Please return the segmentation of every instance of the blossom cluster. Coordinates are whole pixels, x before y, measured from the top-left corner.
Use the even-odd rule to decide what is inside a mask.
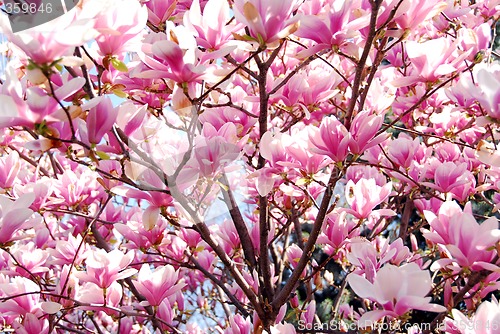
[[[331,322],[343,328],[403,328],[425,321],[450,333],[495,333],[492,327],[471,330],[470,324],[493,322],[500,312],[497,299],[500,282],[500,231],[497,218],[500,205],[500,66],[495,37],[500,18],[500,3],[493,0],[460,1],[364,0],[81,0],[72,10],[52,21],[14,34],[5,16],[0,17],[0,30],[7,40],[1,48],[7,64],[0,83],[0,329],[29,334],[60,333],[295,333],[299,325],[308,328]]]

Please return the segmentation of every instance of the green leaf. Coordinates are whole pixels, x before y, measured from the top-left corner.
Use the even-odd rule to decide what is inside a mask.
[[[111,65],[117,70],[121,72],[128,72],[128,68],[127,68],[126,64],[119,60],[115,58],[112,58],[111,61]]]
[[[128,94],[123,91],[119,89],[114,89],[112,92],[117,96],[121,98],[127,98]]]
[[[110,160],[110,156],[108,155],[104,152],[100,151],[96,151],[96,155],[102,160]]]

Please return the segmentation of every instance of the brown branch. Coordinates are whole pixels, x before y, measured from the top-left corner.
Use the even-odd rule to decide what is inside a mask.
[[[85,78],[85,83],[82,89],[86,92],[90,99],[94,98],[95,96],[91,82],[90,75],[86,65],[84,63],[81,67],[83,77]],[[83,59],[81,52],[79,47],[75,47],[74,55],[82,59]]]
[[[249,315],[248,311],[244,308],[240,301],[236,298],[234,294],[229,291],[225,284],[211,273],[206,270],[192,255],[185,252],[188,256],[190,260],[194,265],[200,271],[223,291],[232,302],[235,307],[240,311],[245,318]]]
[[[399,236],[403,241],[403,243],[407,236],[407,235],[410,218],[414,208],[413,200],[411,198],[407,197],[406,198],[406,203],[405,201],[400,227]]]
[[[222,177],[222,181],[225,187],[226,186],[228,190],[222,189],[224,201],[228,209],[238,234],[242,246],[246,261],[248,262],[251,271],[255,268],[257,264],[254,249],[250,235],[246,224],[235,200],[232,192],[229,187],[229,183],[225,174]]]
[[[285,285],[278,293],[272,302],[272,310],[276,315],[282,305],[287,301],[295,287],[302,273],[310,259],[315,245],[320,233],[328,210],[330,205],[330,201],[333,195],[333,190],[337,182],[341,177],[341,171],[335,168],[332,172],[321,202],[320,209],[317,215],[311,232],[303,250],[303,253],[295,269]]]
[[[455,305],[459,304],[463,299],[466,294],[477,284],[479,283],[491,273],[489,270],[480,270],[482,271],[473,272],[469,278],[465,286],[454,296],[453,303]],[[430,329],[425,331],[424,330],[424,334],[430,334],[439,326],[440,322],[444,319],[448,312],[448,310],[437,315],[433,320],[430,325]]]
[[[35,161],[24,154],[19,150],[12,145],[8,145],[9,148],[18,153],[20,158],[24,160],[33,166],[39,169],[44,175],[45,176],[49,177],[50,175],[48,171],[43,167],[38,164],[40,163],[35,162]]]
[[[230,272],[236,283],[240,287],[251,303],[258,315],[261,319],[265,317],[264,312],[260,304],[256,293],[248,284],[248,283],[242,275],[240,271],[236,268],[232,261],[226,253],[212,236],[212,233],[206,225],[198,216],[196,211],[191,207],[183,195],[179,191],[174,185],[171,189],[173,197],[176,198],[179,203],[193,220],[194,222],[194,227],[203,239],[214,251],[225,266]]]
[[[268,203],[267,196],[259,196],[259,236],[260,240],[259,245],[259,266],[260,280],[262,280],[263,290],[259,283],[259,289],[262,293],[265,306],[271,301],[274,295],[274,288],[272,282],[270,263],[268,242],[269,230]],[[259,128],[259,138],[261,139],[268,129],[268,107],[270,94],[267,93],[266,87],[268,70],[281,49],[283,42],[279,47],[275,49],[265,63],[261,62],[259,57],[255,58],[259,68],[258,83],[260,101],[259,118],[258,116]],[[264,168],[266,161],[259,153],[257,169]],[[268,316],[267,311],[264,318],[261,318],[266,329],[268,328],[272,321]]]
[[[373,43],[376,36],[376,28],[378,13],[378,11],[382,2],[381,0],[374,0],[370,1],[372,9],[371,10],[370,22],[369,31],[364,49],[361,57],[357,64],[356,69],[354,81],[352,88],[352,93],[351,97],[345,118],[345,127],[349,130],[351,123],[352,119],[357,100],[359,95],[362,83],[363,75],[365,69],[365,65],[371,49]]]

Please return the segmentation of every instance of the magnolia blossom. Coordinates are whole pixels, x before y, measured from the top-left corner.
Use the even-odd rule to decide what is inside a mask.
[[[197,35],[196,39],[199,45],[209,50],[220,50],[218,54],[223,55],[236,47],[231,45],[232,33],[237,29],[236,25],[227,25],[231,18],[229,5],[227,1],[221,0],[209,0],[205,6],[202,14],[199,0],[194,0],[189,11],[184,15],[183,20],[184,24]]]
[[[386,200],[391,192],[393,183],[389,182],[382,186],[377,185],[375,179],[365,179],[363,178],[355,183],[351,180],[348,181],[345,190],[346,201],[352,207],[349,209],[342,209],[359,219],[365,219],[374,213],[381,215],[391,216],[395,214],[395,212],[389,209],[372,210],[378,205]]]
[[[404,246],[400,238],[390,244],[388,242],[382,245],[376,244],[360,238],[354,238],[350,243],[350,248],[345,257],[357,268],[352,272],[360,275],[363,274],[368,281],[372,282],[376,276],[376,272],[386,263],[398,265],[400,264],[409,257],[409,251],[408,247]]]
[[[110,0],[103,2],[94,0],[88,2],[79,16],[91,16],[97,11],[99,11],[95,18],[95,23],[94,28],[100,33],[96,38],[99,52],[102,56],[119,54],[125,51],[132,51],[140,45],[141,34],[144,30],[148,16],[146,7],[140,4],[140,2],[132,0]]]
[[[452,193],[456,188],[464,185],[468,183],[469,179],[468,177],[470,173],[467,169],[467,165],[465,163],[457,164],[455,162],[447,161],[449,162],[440,163],[436,169],[434,173],[434,182],[422,182],[422,184],[428,186],[437,190],[443,193]]]
[[[19,152],[15,151],[6,156],[0,157],[0,186],[5,189],[12,187],[19,171],[21,167],[21,164],[19,158]]]
[[[49,323],[48,319],[44,317],[40,318],[36,315],[32,313],[27,313],[22,324],[16,321],[13,325],[14,329],[15,329],[16,333],[23,334],[49,334]]]
[[[432,312],[443,312],[447,309],[440,305],[430,303],[432,297],[426,297],[432,286],[430,274],[427,270],[420,269],[418,265],[414,263],[409,263],[399,267],[389,264],[384,265],[376,274],[373,283],[360,275],[352,273],[347,278],[348,283],[357,295],[375,302],[380,306],[380,309],[366,312],[362,316],[358,321],[362,328],[369,323],[373,323],[386,316],[393,318],[397,318],[414,309]]]
[[[444,267],[450,264],[455,263],[462,267],[468,267],[474,270],[486,269],[491,270],[498,270],[497,266],[490,263],[496,253],[491,249],[500,239],[500,230],[498,225],[498,221],[495,217],[491,217],[479,225],[472,213],[471,203],[467,203],[463,211],[455,201],[447,201],[441,207],[437,215],[430,211],[424,211],[424,214],[431,227],[431,231],[424,230],[424,237],[428,240],[443,246],[450,256],[439,260],[435,263],[434,268]]]
[[[476,74],[478,84],[480,89],[478,90],[473,90],[472,92],[490,117],[497,119],[500,118],[500,89],[498,88],[500,84],[500,80],[498,76],[500,72],[500,67],[497,63],[489,68],[480,66]]]
[[[459,56],[455,54],[456,50],[451,40],[445,37],[434,39],[422,43],[415,41],[406,41],[406,50],[408,57],[411,61],[412,66],[414,71],[414,75],[403,77],[394,81],[393,84],[396,86],[402,86],[411,84],[419,81],[432,82],[459,69],[464,59],[469,54],[465,53]]]
[[[350,132],[352,139],[349,145],[350,151],[355,154],[362,154],[367,149],[377,145],[384,141],[388,136],[385,134],[381,134],[375,137],[376,134],[383,122],[384,116],[383,114],[377,115],[372,114],[368,111],[360,111],[354,118],[351,125]]]
[[[81,107],[89,110],[86,121],[85,123],[79,123],[86,125],[86,133],[87,138],[82,138],[92,144],[98,144],[106,133],[111,130],[113,124],[115,123],[117,115],[117,110],[113,106],[111,100],[107,98],[98,97]]]
[[[252,325],[250,317],[245,318],[242,316],[238,314],[234,315],[231,315],[229,319],[230,326],[229,327],[225,329],[224,334],[245,334],[250,333],[253,329],[253,325]]]
[[[0,244],[5,244],[13,240],[16,232],[21,229],[31,227],[28,223],[28,219],[32,216],[33,212],[29,207],[34,200],[34,194],[26,194],[13,201],[4,195],[0,195]]]
[[[431,0],[74,0],[71,10],[49,22],[14,34],[7,23],[18,16],[1,16],[0,100],[0,330],[29,334],[79,331],[126,334],[170,332],[240,334],[282,334],[325,329],[324,310],[328,311],[340,285],[348,297],[335,306],[335,330],[348,331],[354,325],[398,324],[415,334],[419,326],[408,327],[419,318],[431,319],[435,311],[468,325],[498,321],[498,301],[485,302],[500,288],[500,228],[494,216],[500,207],[500,103],[500,67],[493,34],[500,12],[499,1]],[[2,4],[4,12],[48,12],[53,4],[38,0]],[[449,333],[460,333],[460,328],[449,325]]]
[[[494,296],[492,301],[486,301],[480,304],[473,316],[469,318],[457,309],[452,309],[451,313],[453,318],[454,319],[447,317],[443,324],[446,330],[446,333],[457,334],[490,334],[497,333],[500,326],[500,306],[498,301]]]
[[[129,277],[136,273],[138,270],[126,267],[132,262],[134,256],[134,252],[130,250],[127,254],[123,254],[119,249],[115,249],[108,253],[101,249],[90,252],[85,262],[86,267],[86,271],[77,272],[75,275],[81,280],[94,283],[99,287],[104,289],[107,288],[117,280]]]
[[[73,78],[60,87],[56,88],[54,92],[50,94],[39,87],[33,87],[25,88],[19,80],[15,71],[11,66],[6,69],[6,75],[9,79],[9,85],[5,85],[1,87],[0,100],[0,126],[4,127],[13,126],[27,126],[31,127],[35,124],[57,122],[64,115],[63,119],[67,121],[67,117],[58,103],[58,101],[49,95],[55,95],[59,100],[64,100],[79,90],[84,85],[85,81],[83,78]],[[26,93],[26,98],[23,97]]]
[[[25,315],[29,313],[33,313],[40,317],[41,313],[40,296],[34,292],[40,291],[39,286],[28,278],[20,277],[11,278],[11,282],[3,283],[1,279],[0,290],[1,291],[0,296],[4,297],[9,296],[13,296],[0,304],[0,311],[3,316],[8,315]]]
[[[179,273],[170,265],[158,267],[153,272],[148,264],[143,264],[138,274],[138,279],[133,281],[136,287],[146,299],[150,305],[157,306],[166,298],[180,291],[185,285],[178,277]]]
[[[318,238],[318,243],[325,244],[325,252],[331,254],[338,250],[344,245],[349,243],[351,239],[359,234],[359,230],[355,228],[357,222],[353,219],[349,219],[346,217],[347,213],[344,210],[339,213],[335,212],[327,216],[327,218],[323,227],[323,232]]]
[[[340,123],[334,116],[323,118],[323,120],[319,128],[311,128],[309,138],[312,152],[329,156],[334,162],[342,162],[348,154],[348,148],[351,141],[351,135],[342,123]]]
[[[401,6],[399,6],[397,11],[395,15],[395,21],[398,25],[398,26],[404,30],[407,29],[413,29],[415,28],[424,21],[429,19],[437,15],[447,7],[446,3],[444,1],[434,0],[426,1],[422,3],[407,1],[402,2]]]
[[[73,15],[62,15],[40,26],[13,34],[8,21],[7,16],[2,16],[0,20],[0,26],[2,33],[7,35],[10,41],[20,48],[25,54],[26,58],[31,59],[34,63],[43,64],[47,64],[60,59],[65,56],[71,56],[73,47],[84,44],[98,35],[98,33],[94,28],[94,20],[90,17],[78,19]]]
[[[234,4],[234,13],[236,20],[248,26],[251,36],[260,42],[270,44],[279,39],[287,37],[291,33],[295,32],[298,26],[296,18],[290,17],[297,3],[297,0],[270,1],[260,0],[236,0]]]

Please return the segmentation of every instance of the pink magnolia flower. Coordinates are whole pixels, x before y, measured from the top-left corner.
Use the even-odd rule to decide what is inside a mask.
[[[272,133],[271,131],[267,131],[262,137],[260,141],[259,148],[259,152],[261,156],[269,162],[270,166],[275,167],[279,167],[280,162],[285,162],[289,160],[285,148],[290,140],[288,136],[279,132],[277,133]]]
[[[250,32],[250,36],[261,43],[267,44],[271,44],[276,41],[287,36],[297,30],[297,19],[291,16],[297,4],[296,0],[271,1],[261,0],[235,0],[233,9],[236,20],[241,23],[247,26]]]
[[[0,195],[0,244],[6,244],[13,240],[17,231],[24,228],[28,228],[32,226],[27,225],[28,219],[32,216],[33,212],[29,207],[34,200],[35,197],[33,193],[20,196],[17,200],[13,201],[4,195]]]
[[[158,40],[152,40],[150,44],[144,44],[143,47],[145,54],[140,54],[141,59],[150,69],[134,75],[140,78],[167,78],[179,83],[188,83],[201,81],[203,75],[206,71],[205,67],[198,63],[195,53],[196,43],[193,36],[186,31],[179,29],[171,29],[172,34],[180,34],[176,37],[180,40],[168,40],[166,37]],[[189,41],[193,42],[192,44],[181,39]]]
[[[439,305],[430,303],[431,297],[425,297],[432,288],[432,282],[430,274],[427,270],[422,270],[416,263],[409,263],[399,267],[389,264],[384,265],[377,273],[373,283],[358,274],[352,273],[347,276],[347,280],[350,286],[357,295],[377,303],[381,309],[370,311],[363,314],[358,323],[362,328],[369,326],[383,317],[388,316],[392,318],[396,318],[403,315],[407,312],[414,309],[432,312],[442,312],[446,311],[446,307]]]
[[[500,150],[495,149],[493,144],[483,140],[481,140],[477,146],[475,153],[475,155],[479,161],[485,164],[495,167],[500,167]]]
[[[172,206],[173,197],[163,192],[153,191],[144,191],[121,185],[112,188],[111,191],[117,195],[127,198],[132,198],[141,200],[145,200],[150,203],[154,207],[167,207]],[[134,162],[125,163],[125,172],[128,177],[137,182],[145,184],[157,189],[165,189],[164,180],[160,179],[152,170]]]
[[[100,186],[95,179],[95,175],[91,174],[88,170],[84,170],[74,169],[78,174],[69,169],[64,171],[64,173],[60,179],[54,185],[54,190],[56,198],[52,202],[60,204],[63,203],[68,206],[72,206],[87,201],[91,201],[95,199],[94,195],[98,195],[101,193],[95,190]]]
[[[24,316],[22,323],[16,321],[13,325],[13,329],[14,327],[16,333],[21,334],[49,334],[49,323],[48,319],[44,317],[40,318],[36,315],[32,313],[29,313]]]
[[[443,193],[447,193],[452,191],[456,187],[463,185],[469,181],[466,177],[467,169],[467,165],[463,163],[457,165],[455,162],[445,162],[439,164],[434,173],[434,183],[428,182],[421,182],[425,185],[435,189]]]
[[[166,298],[173,295],[184,287],[185,283],[181,280],[179,280],[179,273],[170,265],[163,266],[155,268],[153,272],[148,264],[143,264],[138,274],[138,280],[133,280],[134,284],[138,290],[146,299],[150,305],[157,306]]]
[[[0,303],[0,311],[2,316],[11,315],[17,316],[32,313],[40,316],[42,312],[40,305],[40,294],[34,293],[32,292],[39,292],[40,288],[36,283],[29,279],[17,276],[11,279],[10,283],[4,283],[0,284],[0,296],[4,297],[7,296],[16,296]]]
[[[74,273],[78,278],[84,281],[94,283],[99,287],[104,289],[109,287],[111,284],[117,280],[129,277],[136,273],[138,271],[132,268],[126,269],[127,267],[132,261],[134,257],[134,252],[130,250],[127,254],[123,254],[120,250],[115,249],[108,253],[105,250],[100,249],[91,251],[85,263],[87,271]]]
[[[319,128],[310,128],[310,133],[309,137],[311,149],[312,152],[329,156],[334,161],[338,163],[344,161],[344,160],[348,154],[348,147],[351,140],[351,136],[347,129],[334,116],[330,116],[323,119]]]
[[[216,55],[223,56],[236,47],[230,45],[233,38],[232,34],[238,27],[233,24],[227,24],[231,18],[230,6],[227,1],[221,0],[210,0],[206,3],[202,13],[199,0],[194,0],[189,11],[187,11],[183,17],[183,22],[186,27],[195,33],[197,44],[209,51],[221,50]]]
[[[251,174],[250,177],[254,177],[254,186],[260,196],[266,196],[275,188],[275,184],[280,181],[280,177],[275,173],[277,169],[268,167],[265,167]]]
[[[33,275],[37,276],[41,276],[45,273],[49,271],[49,267],[46,264],[49,254],[46,250],[36,248],[34,243],[30,242],[30,243],[17,247],[13,246],[11,251],[16,261],[9,259],[9,267],[14,269],[19,275],[29,278],[33,278]]]
[[[285,322],[281,323],[279,323],[275,325],[270,327],[270,333],[266,331],[263,332],[263,334],[292,334],[296,334],[296,330],[293,324]]]
[[[229,122],[216,129],[211,123],[204,123],[203,126],[202,133],[204,137],[208,138],[221,137],[227,141],[228,143],[232,143],[236,145],[241,149],[245,146],[245,142],[248,138],[248,135],[241,138],[238,135],[238,130],[235,124]]]
[[[391,159],[396,165],[406,169],[410,167],[414,161],[419,162],[423,161],[425,157],[425,151],[423,147],[420,142],[419,138],[411,139],[407,137],[401,135],[396,139],[389,143],[388,155]]]
[[[421,3],[413,1],[403,1],[396,12],[394,20],[402,30],[411,29],[415,29],[420,24],[424,21],[432,18],[437,15],[447,7],[446,2],[438,0],[432,0]]]
[[[390,84],[391,81],[393,81],[397,72],[394,72],[395,68],[388,67],[380,70],[380,78],[375,78],[369,88],[366,100],[365,108],[370,111],[375,115],[381,116],[383,121],[386,110],[387,111],[391,107],[394,102],[396,95],[397,89]],[[393,66],[397,68],[397,64]]]
[[[295,133],[293,139],[295,139],[291,145],[287,147],[288,155],[296,162],[289,166],[300,168],[308,174],[311,175],[315,174],[328,164],[328,161],[321,155],[312,153],[309,149],[307,141],[308,140],[306,131],[301,131],[305,136],[300,133]]]
[[[94,23],[93,18],[83,18],[79,20],[75,20],[75,16],[68,13],[68,15],[62,15],[53,20],[41,25],[13,34],[6,16],[1,18],[0,23],[0,28],[10,41],[21,49],[32,62],[39,64],[49,64],[56,60],[60,59],[64,56],[72,56],[73,49],[77,46],[83,45],[90,40],[96,37],[97,31],[93,29]]]
[[[178,4],[178,0],[150,0],[148,1],[144,1],[146,6],[148,10],[148,20],[155,26],[160,27],[165,24],[174,12]]]
[[[115,229],[128,240],[127,247],[145,249],[149,249],[149,248],[160,244],[165,236],[165,232],[167,227],[165,220],[159,217],[159,207],[152,205],[142,212],[142,218],[139,212],[127,215],[126,222],[125,224],[119,223],[114,224]]]
[[[353,120],[349,131],[351,135],[351,141],[349,144],[350,151],[355,154],[362,154],[367,149],[383,142],[389,134],[383,133],[375,137],[376,134],[383,122],[384,118],[383,114],[378,115],[372,114],[369,111],[365,110],[358,113]]]
[[[387,182],[387,178],[378,168],[369,166],[361,165],[353,165],[348,168],[345,174],[345,177],[347,181],[351,180],[355,183],[362,179],[374,179],[378,186],[384,186]]]
[[[375,179],[364,179],[364,178],[354,183],[351,179],[347,184],[345,190],[346,201],[352,207],[349,209],[341,209],[343,210],[359,219],[367,219],[372,213],[376,212],[380,215],[390,216],[395,215],[394,211],[387,209],[381,209],[373,211],[375,207],[385,201],[389,196],[392,190],[392,182],[389,182],[382,186],[377,185]]]
[[[78,292],[80,287],[79,280],[71,272],[70,268],[73,268],[69,265],[62,265],[61,267],[59,279],[56,284],[54,292],[59,295],[64,295],[74,299]],[[65,299],[61,299],[54,297],[53,301],[57,301],[64,307],[70,307],[74,304],[72,300]]]
[[[27,89],[21,84],[13,67],[8,66],[6,70],[6,85],[1,86],[0,103],[0,127],[19,126],[32,126],[43,122],[48,123],[64,120],[67,121],[67,117],[63,112],[57,101],[46,92],[39,87],[31,87]],[[73,78],[60,87],[55,90],[54,94],[59,100],[63,100],[70,96],[80,89],[85,83],[85,78]],[[60,118],[60,113],[64,114],[64,118]],[[24,96],[26,93],[26,101]]]
[[[328,215],[326,222],[323,226],[322,234],[317,239],[318,244],[324,244],[325,248],[324,251],[329,254],[333,254],[343,246],[349,243],[350,239],[359,235],[359,229],[354,229],[357,223],[352,219],[347,219],[345,211],[338,214],[334,212]]]
[[[291,267],[295,269],[296,268],[301,257],[303,252],[302,251],[298,245],[294,244],[291,245],[291,246],[286,249],[285,254],[286,261]],[[302,274],[303,275],[307,274],[306,273],[305,269]]]
[[[456,53],[456,42],[453,42],[448,38],[443,37],[441,38],[432,39],[422,43],[415,41],[406,41],[406,53],[411,62],[413,69],[412,75],[397,79],[393,82],[395,86],[407,86],[419,81],[430,82],[434,82],[444,76],[456,71],[464,66],[463,61],[468,55],[466,52],[459,56]]]
[[[481,105],[490,117],[497,119],[500,119],[500,81],[499,77],[500,71],[500,66],[496,64],[490,67],[482,66],[477,71],[476,77],[477,83],[480,90],[473,93]]]
[[[251,128],[257,121],[257,119],[249,116],[249,115],[239,110],[229,107],[224,108],[211,108],[203,112],[200,116],[200,122],[205,123],[209,123],[218,129],[224,125],[228,123],[232,123],[236,125],[238,135],[241,137],[248,133]],[[242,95],[246,96],[246,93],[242,91],[236,87],[232,93],[232,98],[236,95]],[[243,103],[247,101],[242,101],[244,106],[248,110],[252,110],[252,104]]]
[[[107,1],[104,5],[99,1],[89,2],[100,9],[100,13],[96,17],[94,28],[99,32],[99,36],[96,37],[96,41],[99,47],[98,51],[102,56],[109,55],[118,55],[123,52],[135,51],[139,47],[142,36],[148,17],[147,8],[134,0],[121,0],[117,1]],[[84,11],[88,6],[84,6]]]
[[[398,265],[409,257],[409,249],[405,246],[403,246],[402,240],[398,239],[390,244],[389,244],[387,240],[380,245],[361,238],[353,238],[349,245],[350,248],[346,256],[350,263],[354,265],[357,268],[352,272],[361,275],[362,273],[368,281],[373,282],[377,271],[386,263]],[[379,243],[381,239],[376,239],[375,242]]]
[[[82,140],[87,139],[90,144],[98,144],[106,133],[110,131],[117,117],[117,110],[113,106],[110,98],[106,97],[97,97],[82,106],[82,109],[89,110],[86,120],[86,132],[87,138],[82,138]]]
[[[311,325],[314,323],[314,319],[316,314],[316,302],[314,299],[309,303],[308,304],[306,308],[305,308],[303,313],[301,313],[300,318],[302,322],[303,323],[307,325]]]
[[[310,116],[310,110],[316,105],[335,96],[339,92],[336,88],[341,82],[341,77],[328,71],[319,63],[313,62],[307,72],[305,71],[300,71],[289,80],[277,94],[276,99],[281,101],[288,107],[295,107],[306,114],[306,118]],[[276,86],[280,81],[280,77],[274,83]]]
[[[89,282],[83,283],[80,287],[79,285],[78,291],[75,296],[75,299],[85,303],[94,304],[91,306],[83,306],[82,309],[87,310],[92,310],[97,311],[102,310],[111,314],[115,312],[95,305],[105,305],[110,306],[117,307],[122,299],[123,295],[123,289],[119,282],[114,281],[107,288],[102,288],[93,283]]]
[[[13,151],[6,156],[2,156],[0,159],[0,187],[3,189],[8,189],[12,187],[18,175],[18,173],[21,167],[20,157],[17,151]]]
[[[240,153],[240,149],[236,145],[226,141],[225,138],[217,136],[217,137],[208,138],[201,136],[195,139],[195,145],[192,157],[185,166],[187,167],[180,172],[178,183],[181,184],[189,184],[190,177],[188,175],[191,173],[197,174],[202,177],[211,178],[216,178],[223,168],[227,166],[239,157]]]
[[[167,324],[172,324],[174,316],[175,316],[175,310],[171,305],[168,299],[164,299],[160,304],[157,310],[156,316],[163,321],[159,324],[163,330],[168,332],[168,331],[172,329],[171,327],[166,325]]]
[[[473,29],[463,27],[457,31],[457,37],[460,42],[461,50],[471,50],[469,57],[469,60],[474,61],[475,56],[480,52],[484,50],[488,49],[491,41],[491,30],[489,25],[485,22],[486,23],[481,24]]]
[[[500,231],[496,217],[491,217],[480,224],[478,224],[472,213],[471,203],[467,203],[463,211],[457,203],[453,201],[447,201],[441,207],[437,215],[429,211],[424,211],[424,215],[431,228],[431,231],[423,230],[423,234],[426,239],[435,243],[443,246],[448,253],[450,257],[441,259],[434,264],[435,268],[443,267],[450,264],[455,263],[462,267],[468,267],[474,270],[488,269],[489,270],[498,270],[497,266],[490,263],[496,253],[491,249],[500,239]]]
[[[451,312],[453,319],[446,317],[444,324],[446,329],[446,333],[461,334],[492,334],[497,333],[500,326],[500,306],[498,301],[494,296],[492,301],[485,301],[480,304],[473,316],[469,318],[457,309],[452,309]]]
[[[54,248],[47,249],[48,253],[52,256],[49,259],[49,263],[53,264],[64,265],[68,265],[72,263],[79,266],[83,262],[87,255],[89,248],[87,244],[82,242],[82,237],[79,233],[75,238],[71,233],[66,240],[57,240]]]
[[[245,318],[239,314],[234,314],[236,315],[231,315],[229,318],[229,324],[228,328],[225,329],[223,334],[248,334],[253,332],[253,326],[250,317]]]
[[[236,228],[232,220],[226,219],[221,223],[219,228],[216,232],[222,240],[222,245],[225,249],[227,254],[231,254],[240,244],[240,239]]]
[[[469,197],[473,195],[476,191],[476,179],[474,175],[468,169],[464,174],[465,182],[457,186],[450,190],[451,195],[453,199],[455,199],[461,203],[467,201]]]
[[[326,48],[339,47],[347,41],[354,38],[359,35],[359,31],[369,24],[369,15],[359,15],[354,6],[358,3],[354,1],[344,1],[342,2],[334,2],[326,5],[326,11],[327,15],[324,19],[319,15],[308,15],[301,17],[299,30],[295,33],[298,37],[314,40],[318,44],[309,50],[304,55],[312,54]]]
[[[474,84],[470,76],[464,75],[460,75],[459,79],[455,82],[453,86],[445,90],[447,97],[452,101],[465,108],[472,108],[476,99],[474,96],[479,94],[476,93],[478,89]],[[480,67],[480,64],[476,65]]]

